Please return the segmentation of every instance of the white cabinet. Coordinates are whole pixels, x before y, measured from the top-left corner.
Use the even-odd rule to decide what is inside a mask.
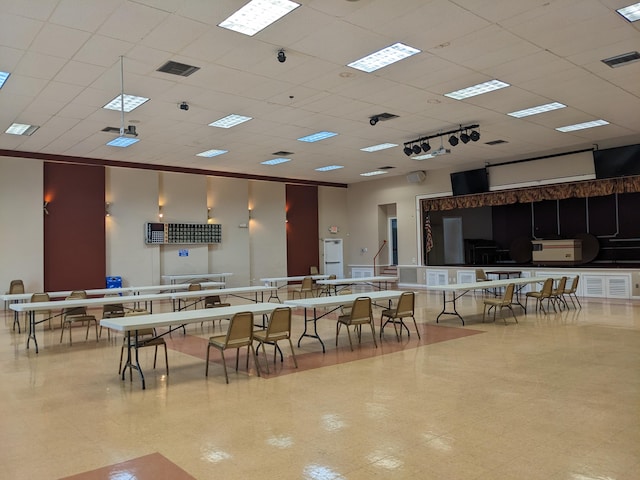
[[[448,285],[448,270],[427,270],[426,281],[428,286],[441,285]]]
[[[581,277],[578,294],[586,297],[609,298],[615,298],[628,299],[631,295],[631,280],[629,275],[596,275],[588,274]]]

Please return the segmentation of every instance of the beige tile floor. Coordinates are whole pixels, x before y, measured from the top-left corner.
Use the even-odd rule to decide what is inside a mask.
[[[328,351],[321,355],[318,342],[305,338],[296,352],[302,368],[295,370],[286,347],[285,361],[261,379],[253,369],[230,373],[230,384],[226,386],[219,359],[211,365],[209,379],[204,377],[204,351],[187,353],[193,345],[205,347],[208,335],[221,329],[190,327],[186,338],[174,333],[169,353],[170,375],[166,378],[162,358],[156,371],[152,370],[152,348],[142,354],[148,386],[143,392],[137,377],[122,382],[116,374],[122,336],[84,343],[84,333],[78,328],[73,347],[59,343],[59,330],[38,330],[40,353],[25,349],[25,335],[11,331],[12,314],[4,313],[0,328],[0,479],[100,478],[295,479],[479,479],[628,480],[640,478],[640,303],[584,300],[582,310],[546,315],[516,311],[520,323],[481,323],[482,297],[465,296],[459,308],[468,322],[464,328],[454,317],[435,325],[434,319],[441,307],[439,294],[419,292],[417,318],[424,337],[419,344],[415,332],[398,344],[389,329],[378,349],[373,349],[369,331],[363,331],[363,344],[351,355],[345,335],[335,350],[335,320],[327,319],[318,323]],[[122,470],[138,457],[167,460],[176,470],[162,468],[166,476]],[[301,314],[294,314],[294,338],[301,332]]]

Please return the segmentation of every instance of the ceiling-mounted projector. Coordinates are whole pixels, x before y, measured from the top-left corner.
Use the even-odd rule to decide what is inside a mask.
[[[449,154],[451,153],[451,149],[447,149],[441,146],[441,147],[438,148],[429,153],[431,153],[432,156],[437,156]]]

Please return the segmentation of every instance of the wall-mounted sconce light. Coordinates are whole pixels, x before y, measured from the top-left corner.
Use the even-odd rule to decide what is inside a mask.
[[[48,209],[49,201],[44,201],[43,206],[43,211],[45,215],[49,215]]]
[[[207,218],[208,220],[212,220],[213,218],[212,208],[211,207],[207,207]]]
[[[249,209],[248,212],[248,218],[251,219],[252,219],[252,209]]]
[[[163,206],[161,205],[159,205],[158,210],[158,215],[159,219],[163,219],[164,214],[163,213]]]
[[[106,217],[110,217],[111,215],[110,209],[111,207],[111,203],[107,202],[105,204],[105,215]]]

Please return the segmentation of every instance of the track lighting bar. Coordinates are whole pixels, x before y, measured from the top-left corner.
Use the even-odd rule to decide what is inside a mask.
[[[437,134],[430,135],[421,137],[417,139],[412,141],[404,142],[405,147],[406,146],[414,144],[418,144],[431,139],[459,133],[463,131],[472,129],[479,128],[479,124],[472,124],[474,125],[462,126],[462,125],[458,128],[445,132],[441,132]]]

